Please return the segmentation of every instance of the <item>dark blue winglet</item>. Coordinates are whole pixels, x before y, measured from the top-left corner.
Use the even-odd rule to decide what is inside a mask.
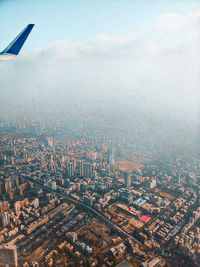
[[[4,51],[1,52],[3,53],[7,53],[11,54],[18,55],[18,54],[27,38],[29,35],[31,31],[34,26],[34,24],[29,24],[16,38],[12,41]]]

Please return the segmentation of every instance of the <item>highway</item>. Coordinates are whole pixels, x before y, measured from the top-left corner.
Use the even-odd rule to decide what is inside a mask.
[[[105,223],[111,227],[111,228],[120,233],[126,238],[130,238],[131,239],[135,242],[144,247],[144,245],[138,240],[129,234],[127,233],[118,226],[111,221],[101,213],[96,210],[93,208],[79,201],[73,199],[65,195],[66,194],[59,193],[56,191],[50,188],[45,186],[41,183],[32,178],[28,177],[24,177],[24,179],[33,183],[44,190],[50,192],[55,193],[56,195],[61,197],[72,203],[81,207],[85,209],[100,219]]]

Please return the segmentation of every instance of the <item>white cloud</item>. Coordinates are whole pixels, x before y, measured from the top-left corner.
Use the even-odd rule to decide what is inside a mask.
[[[197,12],[186,15],[177,14],[171,13],[167,13],[162,15],[157,18],[156,25],[157,30],[161,33],[166,33],[168,34],[176,32],[184,32],[184,33],[198,30],[199,32],[200,20],[200,13],[199,11]]]
[[[43,48],[39,51],[34,51],[20,56],[13,61],[1,63],[0,68],[1,75],[0,79],[1,97],[1,102],[10,105],[17,102],[26,103],[30,105],[48,105],[55,103],[62,105],[73,102],[79,102],[90,99],[109,99],[110,101],[115,98],[126,99],[131,103],[131,96],[134,104],[134,96],[146,96],[149,102],[153,99],[158,99],[160,103],[166,103],[171,107],[177,105],[190,109],[191,104],[193,106],[197,105],[199,94],[199,79],[200,55],[199,50],[200,38],[200,12],[186,15],[172,14],[163,14],[157,20],[155,25],[151,25],[141,31],[124,36],[109,36],[104,34],[100,34],[95,38],[84,43],[71,43],[68,39],[56,41]]]

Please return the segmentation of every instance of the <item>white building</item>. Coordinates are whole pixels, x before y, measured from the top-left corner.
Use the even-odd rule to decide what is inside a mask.
[[[39,206],[39,200],[40,199],[36,198],[34,200],[34,207],[36,210]]]

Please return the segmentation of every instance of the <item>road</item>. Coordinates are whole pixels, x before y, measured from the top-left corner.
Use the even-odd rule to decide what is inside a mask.
[[[111,227],[111,228],[120,233],[126,238],[129,238],[140,245],[144,247],[144,245],[138,240],[123,230],[118,226],[111,221],[101,213],[96,210],[93,208],[79,201],[73,199],[65,195],[66,194],[59,193],[56,191],[50,188],[45,186],[41,183],[32,178],[28,177],[24,177],[24,179],[33,183],[44,190],[50,192],[54,193],[59,196],[74,204],[79,206],[85,209],[100,219],[105,223]]]

